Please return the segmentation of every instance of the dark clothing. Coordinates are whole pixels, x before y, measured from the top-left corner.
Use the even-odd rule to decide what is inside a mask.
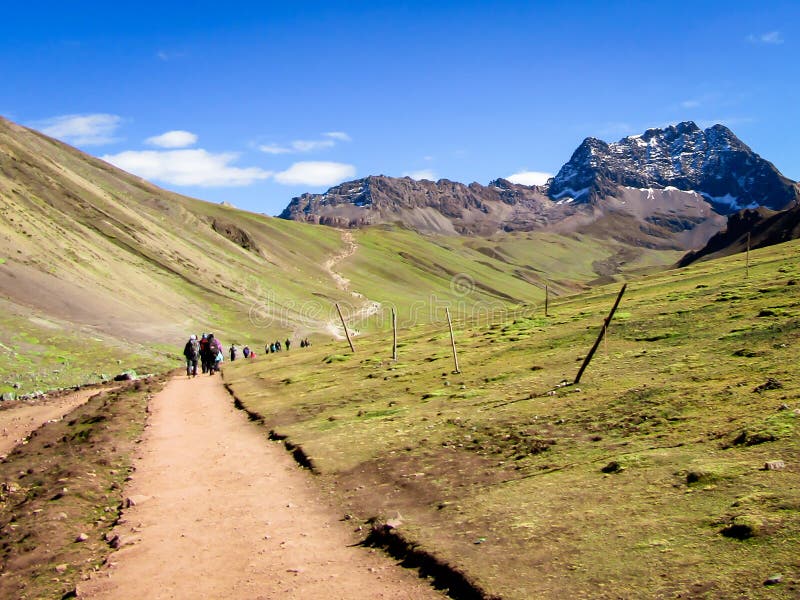
[[[187,362],[187,376],[197,376],[197,364],[200,351],[200,346],[197,340],[190,340],[185,345],[183,353]]]
[[[199,341],[200,347],[200,358],[202,369],[202,373],[208,373],[211,368],[211,358],[210,343],[208,338],[203,338]]]

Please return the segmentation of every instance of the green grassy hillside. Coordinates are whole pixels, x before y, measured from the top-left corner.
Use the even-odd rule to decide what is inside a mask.
[[[800,592],[800,436],[800,374],[797,364],[800,324],[800,243],[793,242],[753,252],[748,276],[743,255],[632,279],[607,336],[579,385],[570,385],[619,289],[618,283],[559,298],[546,318],[539,306],[476,320],[473,309],[442,301],[434,323],[407,324],[400,332],[399,361],[392,362],[388,328],[357,340],[356,355],[339,342],[228,365],[223,375],[246,408],[263,416],[265,425],[303,449],[324,482],[358,519],[401,516],[400,532],[412,542],[465,571],[486,592],[508,598],[796,598]],[[443,307],[454,310],[461,373],[454,373]],[[381,244],[375,233],[362,236],[364,246]],[[776,573],[781,583],[764,585]],[[350,272],[368,268],[355,261]],[[430,253],[427,263],[442,262]]]
[[[524,235],[508,235],[489,240],[470,238],[430,238],[392,226],[352,232],[353,245],[336,229],[281,220],[170,193],[43,135],[0,119],[0,368],[0,392],[23,392],[92,381],[130,367],[140,371],[160,371],[174,365],[188,332],[214,331],[225,342],[262,346],[265,340],[310,337],[321,342],[342,334],[333,304],[339,301],[353,330],[367,332],[386,326],[391,304],[409,313],[401,315],[401,322],[427,322],[436,315],[425,307],[454,301],[466,310],[476,305],[485,310],[541,303],[546,280],[555,294],[571,292],[604,275],[651,262],[663,265],[676,259],[674,254],[639,250],[589,238]],[[350,280],[349,286],[337,279],[338,273]]]

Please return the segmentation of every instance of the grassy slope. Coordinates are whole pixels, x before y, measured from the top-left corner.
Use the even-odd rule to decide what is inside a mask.
[[[400,511],[405,535],[464,569],[483,587],[506,598],[624,597],[796,598],[800,585],[800,471],[796,462],[799,448],[800,380],[796,361],[800,323],[800,244],[793,242],[752,253],[749,279],[741,256],[633,280],[604,343],[578,386],[556,387],[573,378],[619,288],[607,286],[559,300],[546,319],[541,312],[483,323],[456,322],[462,374],[453,374],[448,335],[441,322],[402,329],[399,363],[390,362],[387,332],[358,340],[358,354],[350,356],[339,343],[228,366],[224,375],[245,405],[265,416],[267,425],[301,445],[332,489],[361,518]],[[783,573],[784,583],[769,589],[762,582],[773,573]],[[785,470],[761,470],[767,460],[786,460]],[[721,534],[732,526],[753,537],[738,540]],[[600,471],[614,461],[619,472]]]
[[[214,330],[224,342],[262,346],[265,340],[294,335],[330,339],[330,324],[338,322],[332,303],[339,300],[356,328],[368,332],[388,324],[388,307],[366,323],[357,322],[367,300],[338,289],[323,263],[344,249],[340,232],[330,228],[284,221],[170,193],[38,133],[0,120],[0,326],[0,392],[10,391],[16,382],[21,392],[86,382],[128,367],[143,371],[163,370],[175,364],[187,333]],[[402,323],[439,318],[433,306],[442,301],[456,302],[462,312],[541,302],[543,282],[559,263],[576,265],[550,284],[556,294],[572,290],[597,277],[592,265],[618,252],[616,244],[551,236],[511,235],[489,240],[423,237],[409,231],[388,227],[355,232],[360,250],[340,266],[355,290],[372,300],[396,304],[402,311],[416,305],[414,314],[400,314]],[[254,248],[246,249],[212,229],[216,220],[248,235]],[[648,253],[642,256],[661,264],[671,261],[672,255]]]

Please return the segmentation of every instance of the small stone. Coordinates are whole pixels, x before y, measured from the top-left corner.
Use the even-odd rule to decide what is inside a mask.
[[[625,469],[621,464],[616,461],[611,461],[605,466],[601,470],[601,472],[609,474],[612,473],[617,473]]]
[[[785,462],[781,460],[776,460],[772,461],[767,461],[764,466],[764,470],[781,470],[785,468]]]
[[[67,564],[61,563],[63,564],[56,565],[55,570],[57,573],[61,574],[65,573],[68,568]]]
[[[76,542],[83,542],[88,540],[89,536],[84,533],[80,533],[75,539]]]
[[[12,392],[6,392],[2,394],[1,400],[4,402],[9,402],[14,400],[15,396]]]
[[[402,519],[396,518],[392,519],[390,519],[386,521],[385,526],[386,529],[395,529],[399,528],[402,524],[403,523]]]
[[[763,585],[768,586],[776,585],[781,583],[783,579],[783,574],[773,574],[768,578],[764,581]]]
[[[783,386],[782,382],[770,377],[766,382],[754,388],[753,392],[757,393],[761,393],[765,391],[770,390],[781,389]]]
[[[134,495],[126,498],[126,507],[130,507],[140,505],[144,503],[150,499],[150,496],[140,495]]]

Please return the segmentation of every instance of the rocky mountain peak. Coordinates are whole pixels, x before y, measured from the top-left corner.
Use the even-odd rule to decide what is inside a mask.
[[[692,120],[662,128],[647,129],[643,134],[629,136],[610,144],[594,138],[586,138],[551,182],[549,194],[552,199],[570,198],[581,202],[599,201],[613,193],[617,185],[645,189],[661,189],[673,187],[679,190],[698,192],[722,214],[761,205],[777,210],[789,205],[798,194],[794,183],[781,175],[774,166],[754,152],[721,123],[702,130]]]

